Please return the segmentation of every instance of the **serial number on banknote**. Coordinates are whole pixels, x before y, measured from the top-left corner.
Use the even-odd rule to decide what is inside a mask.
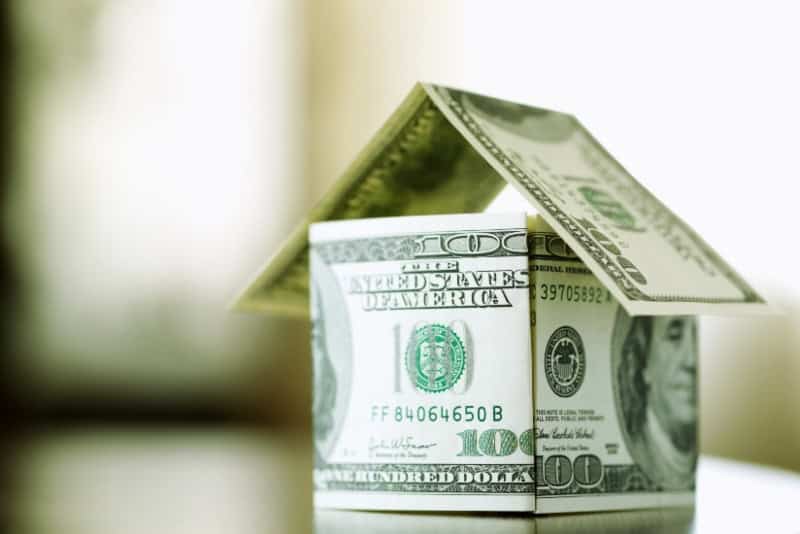
[[[503,420],[503,407],[499,405],[477,405],[467,404],[454,406],[434,405],[372,405],[371,410],[371,422],[378,422],[390,421],[399,422],[435,422],[439,421],[446,422],[452,421],[457,422],[470,422],[474,421],[481,422],[489,421],[494,422],[499,422]]]
[[[545,284],[543,283],[532,289],[540,301],[558,301],[588,303],[602,304],[612,300],[611,292],[600,286],[596,286],[577,284]]]

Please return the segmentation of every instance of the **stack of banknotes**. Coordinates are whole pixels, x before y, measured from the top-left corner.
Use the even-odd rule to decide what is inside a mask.
[[[319,204],[239,297],[237,308],[309,317],[312,322],[314,466],[315,505],[323,507],[398,510],[567,512],[692,504],[697,456],[697,314],[763,312],[770,308],[701,238],[626,172],[572,116],[432,85],[419,85]],[[520,201],[516,212],[495,212],[496,200],[510,195]]]

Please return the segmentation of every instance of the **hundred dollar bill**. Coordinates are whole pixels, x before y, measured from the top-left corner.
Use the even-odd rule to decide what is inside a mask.
[[[390,216],[481,212],[506,188],[512,188],[524,198],[528,211],[539,212],[631,315],[657,315],[769,311],[761,297],[719,257],[695,232],[633,178],[573,116],[430,84],[418,84],[368,145],[237,300],[237,308],[308,315],[308,227],[312,222]]]
[[[312,348],[314,364],[313,412],[315,505],[322,507],[373,509],[533,511],[535,487],[528,258],[525,214],[485,214],[372,219],[312,225],[310,233]]]
[[[685,316],[630,316],[557,234],[539,218],[527,221],[524,215],[484,214],[377,219],[312,225],[310,234],[312,342],[314,365],[314,471],[315,505],[322,507],[369,509],[521,511],[544,513],[680,505],[692,503],[696,460],[696,319]]]
[[[693,316],[630,316],[606,287],[540,217],[530,222],[529,244],[534,345],[533,356],[534,370],[536,513],[621,509],[692,504],[697,456],[697,362],[698,342],[697,319]]]

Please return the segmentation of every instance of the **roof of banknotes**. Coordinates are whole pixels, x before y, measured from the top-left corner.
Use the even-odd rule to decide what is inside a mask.
[[[772,308],[702,238],[626,171],[572,115],[431,84],[417,84],[389,119],[233,303],[233,309],[308,316],[309,258],[308,227],[314,222],[376,217],[483,212],[502,191],[511,188],[526,201],[526,211],[536,212],[545,220],[631,315],[731,314],[771,312]]]

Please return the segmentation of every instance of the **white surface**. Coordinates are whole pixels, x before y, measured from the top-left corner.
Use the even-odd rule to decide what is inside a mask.
[[[765,533],[800,532],[800,518],[797,511],[800,504],[800,475],[778,469],[714,457],[705,456],[701,459],[698,476],[698,504],[696,508],[695,532],[760,532]]]
[[[308,532],[311,509],[311,438],[236,430],[199,430],[189,432],[166,428],[138,429],[105,428],[82,432],[47,433],[22,444],[15,453],[14,476],[4,503],[11,507],[12,531],[24,533],[190,532],[194,534],[268,532]],[[496,533],[603,532],[724,533],[753,532],[765,534],[799,533],[800,474],[712,457],[702,457],[699,468],[698,497],[693,524],[691,508],[543,516],[518,515],[385,513],[319,510],[313,512],[318,534],[403,533]]]

